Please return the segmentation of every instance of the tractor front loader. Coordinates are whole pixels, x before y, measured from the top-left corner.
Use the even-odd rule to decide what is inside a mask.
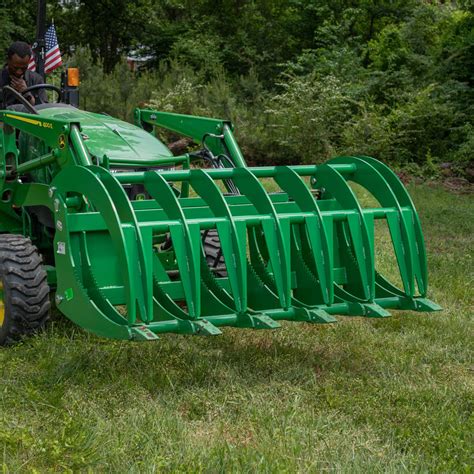
[[[233,126],[229,121],[136,109],[134,125],[103,115],[80,110],[68,104],[54,103],[28,107],[28,111],[0,110],[0,281],[2,289],[0,315],[0,344],[11,342],[41,327],[48,317],[50,289],[55,292],[54,301],[59,311],[82,328],[104,337],[118,339],[153,340],[163,333],[219,335],[223,326],[259,329],[278,328],[281,320],[315,323],[333,323],[336,315],[382,318],[389,316],[389,309],[428,311],[441,309],[427,298],[427,270],[425,246],[419,218],[408,193],[396,175],[380,161],[364,156],[341,156],[321,165],[268,167],[248,167],[233,134]],[[375,260],[377,252],[374,230],[377,219],[387,223],[401,281],[399,288],[376,269]],[[201,151],[175,156],[153,135],[154,127],[162,127],[191,138],[202,147]],[[354,183],[365,189],[377,204],[373,207],[362,207],[349,183]]]

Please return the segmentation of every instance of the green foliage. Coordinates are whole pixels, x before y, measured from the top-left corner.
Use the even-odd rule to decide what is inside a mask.
[[[366,153],[401,166],[412,165],[434,167],[440,162],[457,162],[455,169],[460,169],[473,159],[472,134],[474,122],[474,10],[469,2],[427,2],[423,0],[342,0],[337,2],[292,0],[220,1],[157,0],[119,1],[83,1],[64,6],[49,1],[48,17],[54,17],[62,50],[71,53],[69,63],[80,65],[82,78],[81,107],[131,120],[134,106],[141,104],[176,112],[218,116],[234,121],[239,142],[249,163],[276,163],[319,162],[333,154]],[[6,46],[11,39],[33,39],[34,6],[6,0],[0,10],[0,45]],[[131,52],[150,58],[144,70],[130,72],[124,57]],[[162,135],[164,140],[175,139],[170,135]]]
[[[281,84],[283,91],[272,98],[265,112],[268,117],[268,138],[283,151],[287,163],[302,162],[309,163],[326,159],[336,153],[334,146],[337,142],[351,113],[351,107],[350,98],[346,93],[340,80],[332,76],[327,76],[324,82],[318,80],[315,75],[288,78],[287,82]]]

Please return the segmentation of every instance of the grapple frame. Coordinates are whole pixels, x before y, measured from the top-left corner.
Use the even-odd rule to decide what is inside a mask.
[[[138,109],[135,114],[136,126],[147,129],[157,125],[195,139],[214,157],[226,157],[222,162],[232,167],[213,169],[193,168],[191,154],[174,157],[167,155],[154,159],[118,158],[92,155],[87,143],[88,137],[78,118],[56,118],[51,111],[47,116],[2,112],[0,118],[4,125],[1,144],[3,157],[2,188],[2,233],[20,229],[28,235],[24,212],[14,211],[32,206],[48,206],[53,216],[55,229],[51,247],[54,264],[49,267],[51,283],[57,282],[55,303],[61,312],[81,327],[107,338],[147,340],[157,338],[159,333],[219,334],[221,325],[259,329],[279,327],[279,320],[325,323],[335,322],[334,314],[387,318],[389,309],[428,311],[441,309],[427,298],[427,273],[426,252],[419,218],[407,191],[394,172],[379,161],[365,156],[337,157],[322,165],[282,167],[247,167],[234,136],[231,122]],[[375,220],[387,221],[402,285],[400,289],[375,270]],[[218,234],[226,273],[208,267],[203,248],[203,233],[211,229]],[[19,158],[15,130],[39,138],[45,145],[44,154],[25,161]],[[364,187],[377,203],[375,207],[362,208],[349,183]],[[48,170],[51,179],[41,183],[24,183],[18,178],[35,170]],[[139,198],[131,199],[125,190],[132,185],[140,188]],[[156,170],[152,167],[172,165],[183,169]],[[228,182],[239,193],[228,194]],[[276,193],[265,189],[269,183]]]

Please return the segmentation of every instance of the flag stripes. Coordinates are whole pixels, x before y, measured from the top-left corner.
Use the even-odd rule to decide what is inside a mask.
[[[55,28],[53,23],[48,29],[45,35],[46,50],[45,61],[45,73],[49,73],[58,67],[62,65],[62,59],[61,54],[58,43]]]

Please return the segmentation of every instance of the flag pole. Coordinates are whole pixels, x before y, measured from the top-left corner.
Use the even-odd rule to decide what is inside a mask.
[[[36,36],[36,40],[33,49],[36,54],[36,69],[37,73],[41,75],[44,82],[46,82],[45,75],[44,67],[45,63],[45,41],[46,19],[46,0],[38,0],[37,5],[37,15]]]

